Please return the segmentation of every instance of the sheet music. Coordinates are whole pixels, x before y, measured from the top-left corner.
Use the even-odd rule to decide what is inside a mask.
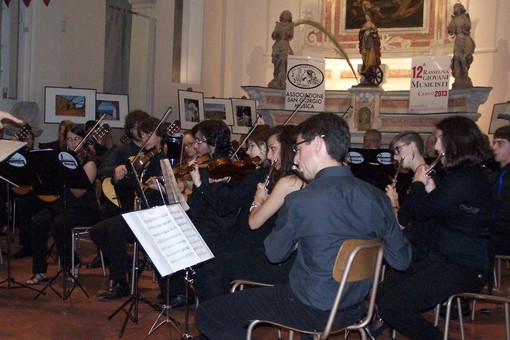
[[[0,162],[2,162],[7,159],[13,154],[20,149],[24,147],[27,143],[23,142],[7,140],[0,139]]]
[[[190,208],[185,199],[183,195],[180,191],[174,174],[170,163],[168,159],[160,159],[160,164],[165,182],[165,186],[169,203],[169,204],[178,203],[182,206],[185,211],[189,210]]]
[[[175,272],[205,261],[214,256],[182,208],[178,203],[170,206],[164,206],[132,212],[122,215],[162,276],[166,276]]]

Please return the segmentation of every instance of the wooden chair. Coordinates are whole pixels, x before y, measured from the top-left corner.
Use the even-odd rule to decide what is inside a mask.
[[[265,320],[252,320],[248,328],[247,339],[251,339],[253,330],[257,325],[266,324],[289,330],[289,337],[292,338],[295,331],[296,332],[313,335],[314,339],[326,339],[332,334],[338,333],[342,331],[351,330],[359,331],[362,339],[367,339],[364,329],[372,319],[374,312],[375,302],[383,258],[383,243],[381,238],[377,238],[368,240],[358,239],[346,240],[340,249],[333,270],[332,277],[340,284],[334,301],[332,306],[328,320],[323,331],[316,331],[304,330]],[[366,315],[360,322],[341,329],[332,330],[332,325],[339,306],[347,283],[368,279],[372,278],[372,287],[369,296],[368,310]],[[260,285],[252,281],[235,280],[234,283],[235,287],[242,287],[245,285]]]

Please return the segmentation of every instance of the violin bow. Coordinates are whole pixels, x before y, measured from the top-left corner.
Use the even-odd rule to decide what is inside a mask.
[[[287,125],[289,121],[290,121],[303,105],[307,98],[310,97],[310,94],[305,94],[305,95],[299,104],[291,114],[285,121],[282,125]]]
[[[154,133],[157,131],[163,122],[168,116],[172,111],[172,107],[169,107],[163,116],[160,120],[158,124],[154,130],[149,134],[149,139],[148,137],[145,143],[144,143],[136,155],[133,159],[132,163],[138,158],[143,151],[148,141],[152,135]]]
[[[105,118],[106,114],[103,114],[103,115],[95,124],[92,128],[80,142],[73,151],[77,152],[82,148],[84,144],[88,139],[88,137],[94,133],[96,129],[102,121]]]

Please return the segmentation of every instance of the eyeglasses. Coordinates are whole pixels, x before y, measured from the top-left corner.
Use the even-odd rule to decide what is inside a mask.
[[[82,139],[82,137],[69,137],[65,139],[69,142],[75,141],[75,142],[83,140]]]
[[[300,144],[307,143],[311,142],[315,137],[313,137],[313,138],[301,141],[302,142],[295,143],[292,147],[293,152],[296,154],[298,154],[300,150],[298,147]],[[320,138],[325,138],[325,135],[319,135]]]
[[[195,142],[188,142],[190,143],[185,143],[183,147],[186,148],[192,148],[194,146]]]
[[[407,144],[400,144],[402,145],[395,146],[393,150],[393,151],[395,155],[399,155],[400,151],[401,151],[402,147],[409,145]]]
[[[207,141],[206,139],[200,139],[196,138],[194,143],[199,144],[199,145]]]

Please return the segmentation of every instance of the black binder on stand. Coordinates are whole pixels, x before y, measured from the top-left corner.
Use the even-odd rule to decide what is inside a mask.
[[[32,168],[34,171],[37,182],[40,187],[52,191],[59,196],[59,204],[63,205],[64,219],[64,223],[68,223],[66,218],[68,198],[67,191],[68,188],[83,189],[87,188],[91,185],[88,177],[84,171],[82,166],[73,152],[67,151],[43,150],[36,150],[29,153],[29,162],[38,166]],[[62,263],[61,267],[57,273],[34,299],[36,299],[49,287],[60,297],[64,300],[68,298],[76,287],[79,287],[88,298],[88,295],[70,271],[62,270],[67,267],[67,263]],[[55,280],[61,275],[63,275],[63,291],[61,295],[52,285]],[[70,245],[64,244],[65,252]],[[68,282],[68,277],[72,278],[74,282]]]

